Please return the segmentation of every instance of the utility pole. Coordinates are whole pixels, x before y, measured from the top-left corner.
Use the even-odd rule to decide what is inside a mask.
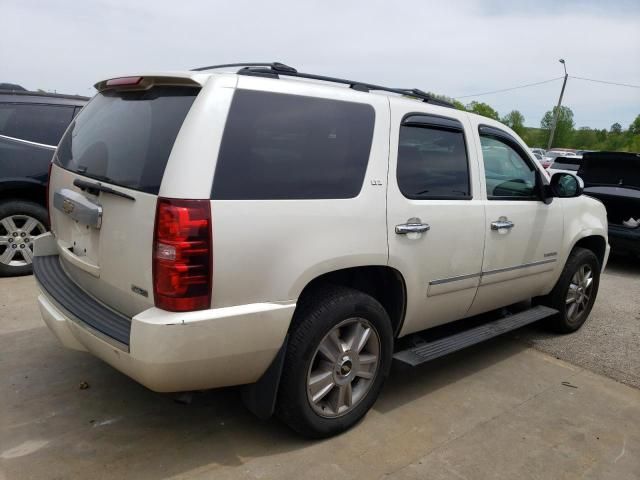
[[[560,108],[562,103],[562,100],[566,85],[568,77],[565,60],[563,59],[559,59],[559,62],[563,64],[565,74],[562,87],[557,106],[553,119],[551,127],[550,135],[548,143],[547,150],[551,149],[557,123],[560,112]]]

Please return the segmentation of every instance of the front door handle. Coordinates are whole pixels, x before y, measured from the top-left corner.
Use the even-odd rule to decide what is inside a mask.
[[[493,230],[510,229],[514,227],[514,223],[508,220],[504,219],[500,219],[500,220],[492,222],[491,225],[491,229]]]
[[[395,226],[395,233],[398,234],[423,233],[430,230],[430,225],[421,222],[420,218],[411,218],[407,220],[407,223],[398,225]]]

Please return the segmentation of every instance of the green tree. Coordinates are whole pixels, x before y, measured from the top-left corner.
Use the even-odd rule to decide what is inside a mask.
[[[579,149],[593,149],[598,142],[597,131],[592,129],[588,127],[581,127],[576,131],[575,131],[572,139],[573,147]]]
[[[635,119],[630,125],[629,128],[629,132],[634,135],[640,135],[640,115],[638,115]]]
[[[521,137],[525,133],[525,129],[524,124],[525,119],[521,112],[517,110],[513,110],[502,118],[502,122],[508,126],[513,130]]]
[[[499,120],[499,115],[497,111],[492,108],[492,107],[485,103],[473,101],[466,106],[466,110],[495,120]]]
[[[615,122],[617,123],[612,124],[610,128],[610,133],[614,134],[618,134],[622,133],[622,128],[620,124],[621,123]]]
[[[452,103],[453,103],[456,109],[465,111],[466,109],[463,103],[459,101],[454,99]],[[639,117],[640,119],[640,116]]]
[[[552,147],[561,147],[570,148],[574,128],[573,111],[568,107],[561,105],[556,126]],[[552,111],[547,111],[541,121],[541,128],[548,131],[545,137],[545,144],[548,140],[555,113],[558,107],[554,107]]]

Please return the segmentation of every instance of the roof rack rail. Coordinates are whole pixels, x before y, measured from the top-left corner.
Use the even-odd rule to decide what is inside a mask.
[[[411,89],[397,88],[401,91],[406,92],[406,95],[413,96],[420,98],[429,97],[428,103],[441,106],[447,107],[456,108],[454,104],[448,101],[434,96],[430,94],[419,89]]]
[[[251,67],[268,67],[274,70],[287,70],[291,71],[296,72],[296,70],[284,64],[277,62],[271,62],[267,63],[261,62],[243,62],[239,63],[222,64],[202,67],[200,67],[191,69],[191,71],[203,71],[223,68],[238,67],[242,67],[246,68]]]
[[[447,101],[437,98],[430,94],[418,89],[413,89],[393,88],[351,80],[299,72],[294,68],[279,62],[263,63],[257,62],[255,63],[247,62],[243,63],[226,64],[203,67],[192,69],[192,71],[201,71],[222,68],[237,67],[241,67],[236,73],[242,75],[263,76],[273,78],[277,78],[281,75],[335,83],[344,84],[355,90],[364,92],[377,91],[383,91],[411,97],[418,99],[426,103],[455,109],[455,105]]]

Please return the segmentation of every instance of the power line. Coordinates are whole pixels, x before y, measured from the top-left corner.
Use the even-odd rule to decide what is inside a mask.
[[[565,77],[558,77],[552,79],[508,88],[474,94],[455,97],[452,98],[459,99],[482,96],[510,91],[518,89],[540,85],[553,82],[561,79]],[[607,81],[569,75],[569,78],[599,83],[632,88],[640,88],[640,85],[635,85],[631,84]]]
[[[547,80],[518,86],[503,89],[492,91],[460,96],[452,98],[459,99],[473,97],[475,97],[514,90],[524,88],[535,86],[548,83],[559,80],[564,78],[564,76]]]
[[[640,88],[640,85],[635,85],[623,83],[620,83],[608,81],[593,79],[569,75],[569,78],[573,78],[575,79],[594,82],[599,83],[621,86],[633,88]]]

